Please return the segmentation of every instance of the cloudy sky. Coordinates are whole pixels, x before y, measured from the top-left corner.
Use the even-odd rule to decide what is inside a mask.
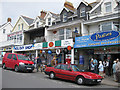
[[[20,15],[24,15],[30,17],[34,19],[35,17],[40,15],[40,11],[42,10],[49,11],[59,14],[61,11],[63,7],[64,3],[66,0],[0,0],[0,25],[6,22],[8,17],[10,17],[12,20],[12,25],[14,25],[18,19],[18,18]],[[73,3],[74,7],[77,8],[81,1],[82,0],[67,0],[68,1],[72,3]],[[96,1],[97,0],[84,0],[87,1],[89,3]]]

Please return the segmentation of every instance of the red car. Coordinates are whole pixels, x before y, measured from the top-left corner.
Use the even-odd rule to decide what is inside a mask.
[[[47,67],[45,71],[45,74],[49,75],[50,79],[59,78],[69,80],[74,81],[78,84],[96,84],[101,82],[103,78],[99,75],[94,73],[88,72],[80,72],[80,71],[77,67],[76,65],[70,64],[59,64],[53,67]]]
[[[6,53],[3,58],[2,65],[2,67],[3,69],[8,68],[15,69],[16,73],[18,71],[27,71],[32,72],[34,69],[34,63],[31,61],[25,56],[21,54],[11,53]]]

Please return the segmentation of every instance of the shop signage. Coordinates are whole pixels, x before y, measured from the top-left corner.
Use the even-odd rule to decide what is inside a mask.
[[[68,39],[66,40],[61,40],[61,47],[65,47],[69,46],[73,47],[73,39]]]
[[[116,32],[118,31],[113,31],[112,33],[112,30],[110,35],[110,33],[108,34],[108,33],[107,31],[106,36],[107,34],[110,36],[108,37],[107,35],[106,40],[104,39],[106,38],[101,38],[101,40],[100,39],[100,36],[98,39],[97,35],[96,37],[94,33],[91,37],[90,35],[86,36],[79,37],[75,37],[75,43],[74,48],[78,48],[89,47],[104,46],[111,45],[116,45],[120,44],[120,35]],[[99,40],[101,41],[99,41],[94,40],[96,39]],[[104,37],[104,36],[105,35],[99,34],[102,35],[101,37],[103,36]],[[114,34],[116,35],[113,35]]]
[[[115,31],[106,31],[108,32],[104,32],[96,33],[92,35],[91,34],[91,38],[90,36],[91,40],[96,41],[102,41],[111,40],[117,38],[119,36],[119,32]]]
[[[60,53],[60,49],[56,49],[56,54],[59,55]]]
[[[18,46],[16,46],[12,49],[15,51],[24,51],[29,50],[33,50],[33,45],[32,44],[30,45]]]
[[[37,43],[35,44],[34,45],[34,49],[42,49],[42,45],[44,44],[40,43]]]
[[[55,41],[50,41],[52,42],[48,42],[48,48],[54,48],[55,46]]]
[[[71,50],[71,46],[68,46],[67,49],[70,50]]]

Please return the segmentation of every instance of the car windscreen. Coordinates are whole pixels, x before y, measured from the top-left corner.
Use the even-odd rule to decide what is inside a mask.
[[[17,55],[19,60],[29,60],[30,62],[29,58],[23,55]]]
[[[80,71],[76,65],[70,65],[70,67],[71,67],[73,71]]]

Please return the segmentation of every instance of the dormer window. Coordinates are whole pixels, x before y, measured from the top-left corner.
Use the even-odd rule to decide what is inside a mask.
[[[67,20],[67,13],[64,13],[63,16],[63,22],[66,22]]]
[[[84,17],[85,15],[85,7],[84,7],[80,9],[80,17]]]
[[[37,22],[36,25],[37,28],[39,26],[39,22]]]
[[[111,12],[112,12],[112,9],[111,2],[107,2],[106,4],[105,2],[105,9],[106,13]]]
[[[48,18],[48,25],[51,25],[51,18]]]

